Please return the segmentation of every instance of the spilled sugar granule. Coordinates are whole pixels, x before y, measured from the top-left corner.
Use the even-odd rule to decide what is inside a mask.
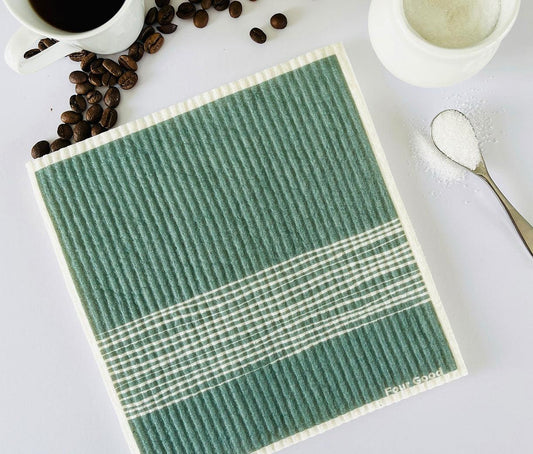
[[[446,185],[464,180],[467,173],[467,170],[456,164],[440,152],[433,143],[428,128],[423,132],[417,129],[413,129],[410,139],[410,146],[415,159],[415,165],[420,168],[429,173],[442,183]]]

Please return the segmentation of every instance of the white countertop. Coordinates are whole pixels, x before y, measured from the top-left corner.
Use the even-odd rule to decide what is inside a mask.
[[[528,255],[500,205],[482,181],[472,175],[462,183],[445,186],[417,164],[408,146],[412,124],[428,123],[438,111],[463,104],[476,110],[477,121],[492,122],[491,138],[496,141],[485,146],[486,162],[499,186],[529,220],[533,221],[533,41],[532,37],[533,3],[525,1],[516,25],[489,66],[472,80],[448,89],[419,89],[396,80],[381,66],[370,47],[366,23],[369,1],[263,0],[254,3],[242,0],[245,8],[241,19],[232,20],[226,12],[213,14],[208,28],[200,30],[177,18],[178,32],[169,36],[160,52],[142,59],[139,84],[124,96],[118,112],[120,124],[332,42],[344,41],[363,90],[394,175],[428,261],[471,375],[368,415],[285,450],[286,454],[353,453],[530,453],[533,440],[533,354],[533,259]],[[78,66],[66,58],[35,75],[19,76],[0,63],[1,96],[0,197],[0,448],[1,454],[126,454],[128,449],[69,297],[31,191],[24,165],[34,142],[43,138],[52,138],[73,89],[67,75]],[[288,29],[273,33],[266,25],[271,14],[285,10],[290,22]],[[3,7],[0,19],[0,41],[5,43],[18,26]],[[251,26],[263,26],[271,39],[261,47],[247,38]]]

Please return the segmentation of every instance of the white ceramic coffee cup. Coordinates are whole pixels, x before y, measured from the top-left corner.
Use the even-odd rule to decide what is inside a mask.
[[[476,74],[487,65],[495,54],[500,44],[511,29],[517,17],[520,7],[520,0],[501,0],[501,10],[499,19],[492,33],[480,42],[470,47],[460,48],[445,48],[436,46],[424,40],[410,25],[405,14],[403,4],[404,0],[372,0],[369,12],[369,32],[371,43],[378,57],[386,68],[394,75],[400,79],[415,86],[426,87],[439,87],[452,85],[467,79]]]
[[[8,9],[23,25],[10,39],[5,49],[5,60],[12,69],[20,73],[29,73],[37,71],[59,59],[71,53],[84,49],[100,54],[110,54],[122,51],[133,43],[141,31],[144,20],[144,0],[126,0],[118,12],[108,21],[95,29],[80,33],[72,33],[54,27],[42,19],[34,10],[28,0],[3,0]],[[59,41],[56,44],[28,59],[23,58],[24,53],[29,49],[36,47],[36,42],[44,37],[54,38]]]

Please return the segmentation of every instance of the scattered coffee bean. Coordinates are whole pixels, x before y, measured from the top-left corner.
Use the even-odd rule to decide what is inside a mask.
[[[143,44],[137,42],[133,44],[132,44],[129,49],[127,54],[137,62],[143,57],[144,53],[144,48]]]
[[[262,44],[266,42],[267,38],[265,34],[261,29],[257,28],[252,28],[250,32],[250,35],[251,39],[257,43]]]
[[[201,28],[205,27],[209,21],[207,10],[213,6],[219,11],[227,9],[232,17],[237,18],[242,14],[242,2],[235,0],[189,0],[181,3],[176,11],[169,0],[155,0],[157,7],[150,8],[145,15],[145,24],[135,43],[130,46],[126,55],[121,55],[118,59],[118,64],[115,60],[99,58],[95,53],[83,50],[69,54],[70,59],[80,63],[81,71],[73,71],[68,78],[75,86],[76,95],[70,97],[71,110],[64,112],[61,116],[62,124],[58,126],[57,131],[59,137],[50,144],[45,141],[38,142],[32,150],[32,156],[44,155],[51,150],[55,151],[70,144],[70,138],[77,142],[90,136],[99,134],[116,125],[118,115],[115,108],[120,102],[120,91],[114,85],[118,82],[122,89],[128,90],[134,87],[138,81],[137,71],[138,63],[145,53],[157,53],[165,42],[162,34],[174,33],[178,26],[171,21],[175,15],[183,19],[192,19],[196,27]],[[30,58],[58,41],[44,37],[39,43],[38,48],[27,50],[23,57]],[[250,33],[254,41],[262,43],[266,41],[266,35],[260,29],[254,28]],[[96,88],[104,85],[109,87],[104,96]],[[87,107],[87,102],[91,105],[87,111],[84,121],[82,114]],[[103,109],[99,104],[103,98],[107,107]],[[200,4],[202,9],[197,12],[195,4]],[[158,33],[153,29],[157,26]]]
[[[222,11],[228,8],[229,4],[229,0],[214,0],[213,3],[214,8],[218,11]]]
[[[79,142],[86,139],[91,136],[91,126],[88,121],[80,121],[80,122],[76,124],[73,128],[73,138],[74,142]]]
[[[118,81],[117,77],[113,76],[111,73],[107,72],[102,76],[102,84],[109,87],[112,86],[116,85],[117,81]]]
[[[59,138],[55,140],[50,144],[50,150],[54,152],[59,150],[70,145],[71,144],[70,140],[65,139],[61,138]]]
[[[163,25],[171,23],[175,13],[175,11],[174,7],[168,4],[167,4],[160,9],[157,16],[157,21],[158,19],[159,24]]]
[[[110,87],[106,92],[104,96],[104,102],[106,106],[114,108],[117,107],[120,102],[120,91],[115,87]]]
[[[86,94],[93,89],[93,87],[89,82],[85,82],[85,83],[76,84],[75,88],[75,92],[78,94],[84,95]]]
[[[206,10],[200,9],[195,14],[193,20],[194,25],[198,28],[203,28],[208,25],[209,16]]]
[[[73,61],[77,62],[81,62],[84,56],[88,54],[88,51],[82,50],[83,51],[76,52],[69,54],[69,58]]]
[[[118,117],[117,112],[114,108],[107,107],[103,112],[102,117],[100,121],[100,125],[105,128],[108,129],[113,127],[116,123]]]
[[[237,1],[232,1],[229,6],[229,13],[232,18],[237,18],[241,16],[242,12],[242,6],[241,2]]]
[[[88,78],[88,82],[92,85],[96,87],[99,87],[103,85],[102,78],[102,76],[97,74],[91,73],[90,73]]]
[[[69,101],[71,110],[78,113],[85,111],[87,104],[85,98],[81,95],[72,95]]]
[[[106,59],[103,61],[103,65],[107,71],[116,77],[120,77],[123,71],[121,67],[118,63],[113,60],[109,59]]]
[[[102,117],[103,109],[99,104],[94,104],[87,110],[86,117],[86,121],[92,124],[98,123]]]
[[[102,99],[102,95],[100,91],[96,90],[92,90],[86,94],[86,98],[88,103],[91,104],[98,104]]]
[[[276,29],[283,29],[287,26],[288,20],[287,22],[287,18],[284,14],[280,13],[274,14],[271,18],[270,22],[272,27]]]
[[[74,71],[70,73],[69,77],[69,81],[74,84],[83,83],[87,81],[87,75],[85,72],[81,71],[77,70],[79,71]]]
[[[65,139],[69,139],[72,137],[73,133],[71,125],[67,124],[60,124],[57,129],[57,135],[61,138]]]
[[[46,49],[50,47],[56,43],[57,41],[58,40],[48,38],[44,38],[40,40],[38,44],[38,47],[41,51]]]
[[[135,71],[139,68],[135,60],[131,57],[127,55],[121,55],[118,59],[118,63],[120,64],[123,69]]]
[[[148,37],[155,33],[155,31],[153,27],[151,26],[145,26],[142,30],[138,38],[138,40],[144,43]]]
[[[24,58],[27,59],[31,58],[32,57],[41,52],[40,49],[36,48],[28,50],[24,54]]]
[[[155,33],[153,34],[147,38],[144,44],[145,51],[151,54],[158,52],[162,46],[164,42],[164,37],[159,33]]]
[[[90,68],[90,72],[97,75],[101,75],[105,74],[107,70],[104,66],[103,64],[105,59],[101,58],[97,58],[91,63]]]
[[[93,125],[91,129],[91,136],[95,136],[101,133],[106,131],[107,129],[103,127],[98,123],[98,124]]]
[[[129,90],[135,86],[138,80],[138,77],[136,73],[132,71],[127,71],[119,78],[118,82],[121,88],[125,90]]]
[[[96,59],[96,54],[94,53],[90,52],[88,53],[82,57],[80,64],[81,69],[86,72],[89,72],[91,63]]]
[[[152,25],[156,22],[157,18],[158,9],[155,7],[151,7],[153,8],[150,8],[145,17],[145,24],[148,25]]]
[[[48,141],[43,140],[38,142],[33,146],[31,150],[31,154],[32,158],[36,159],[41,157],[49,153],[50,153],[50,145]]]
[[[180,18],[183,19],[190,19],[194,17],[196,11],[196,7],[192,3],[188,2],[182,2],[178,7],[176,15]]]
[[[170,34],[175,32],[177,28],[177,25],[172,23],[169,24],[161,25],[157,27],[158,31],[163,34]]]
[[[61,120],[63,123],[70,124],[75,124],[81,121],[82,117],[81,113],[73,111],[66,111],[61,114]]]

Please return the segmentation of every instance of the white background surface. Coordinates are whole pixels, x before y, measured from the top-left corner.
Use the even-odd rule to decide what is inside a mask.
[[[118,113],[122,123],[332,42],[344,41],[401,193],[425,253],[470,372],[470,376],[363,417],[285,450],[286,454],[351,453],[532,453],[533,439],[531,406],[533,399],[533,260],[526,252],[494,196],[475,176],[447,187],[418,165],[409,148],[409,136],[414,124],[427,124],[439,110],[464,104],[475,110],[478,124],[491,119],[494,128],[488,132],[495,141],[484,148],[486,159],[496,181],[528,219],[533,220],[533,65],[533,2],[524,1],[518,22],[491,64],[472,80],[448,89],[416,89],[396,80],[378,63],[369,44],[366,23],[369,1],[261,0],[254,3],[244,0],[244,14],[239,20],[232,20],[226,12],[212,14],[209,26],[201,31],[178,19],[179,31],[169,36],[160,53],[142,59],[139,85],[124,95]],[[66,59],[32,76],[18,76],[0,62],[1,97],[0,207],[0,453],[77,454],[124,454],[128,452],[118,423],[74,311],[32,195],[24,167],[32,144],[42,138],[53,138],[62,111],[67,110],[72,89],[67,76],[78,65]],[[285,31],[274,32],[266,25],[271,14],[285,10],[291,24]],[[2,7],[0,17],[0,41],[4,44],[17,25]],[[259,47],[246,36],[251,26],[262,26],[270,37],[267,44]]]

